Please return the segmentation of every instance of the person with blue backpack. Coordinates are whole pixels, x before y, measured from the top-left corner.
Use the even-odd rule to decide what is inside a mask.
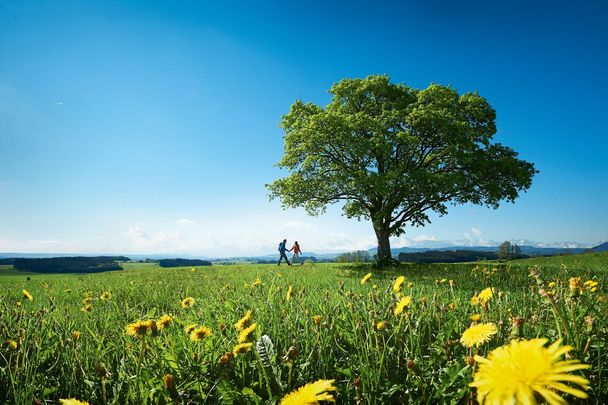
[[[278,250],[280,254],[280,257],[278,262],[277,265],[280,265],[282,259],[284,258],[289,267],[291,265],[286,255],[287,250],[288,251],[292,251],[286,248],[286,244],[287,240],[285,238],[280,244],[279,242]]]

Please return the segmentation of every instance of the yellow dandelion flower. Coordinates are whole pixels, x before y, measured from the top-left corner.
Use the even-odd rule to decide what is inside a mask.
[[[70,398],[72,399],[59,399],[60,404],[65,405],[89,405],[89,403],[85,401],[81,401],[74,398]]]
[[[479,356],[474,356],[479,366],[474,376],[474,381],[469,385],[477,388],[477,398],[480,403],[523,403],[536,404],[535,394],[539,395],[551,405],[567,403],[557,392],[561,391],[583,399],[587,398],[585,391],[589,386],[589,382],[586,378],[568,373],[573,371],[590,368],[578,360],[562,360],[562,356],[572,350],[572,346],[561,346],[560,339],[546,348],[547,339],[533,339],[529,340],[513,340],[507,345],[497,348],[489,354],[487,359]],[[583,390],[565,384],[565,381],[580,386]]]
[[[571,277],[569,280],[569,286],[571,290],[576,290],[581,288],[581,278],[579,277]]]
[[[82,312],[87,313],[92,311],[92,305],[87,303],[88,304],[83,305],[83,307],[81,309]]]
[[[554,281],[552,281],[548,283],[548,287],[551,288],[555,287],[556,286],[556,282]]]
[[[413,288],[414,284],[413,282],[408,282],[407,288],[408,287],[409,289]]]
[[[321,324],[322,318],[322,316],[320,315],[316,315],[312,317],[312,318],[314,322],[317,326]]]
[[[255,278],[257,279],[252,283],[252,287],[256,287],[264,284],[262,282],[259,278]]]
[[[101,294],[100,299],[106,301],[111,299],[112,297],[112,296],[111,292],[107,291],[105,291]]]
[[[398,315],[402,314],[405,308],[409,306],[412,300],[412,296],[403,296],[397,304],[394,310],[394,315]]]
[[[154,320],[148,320],[144,321],[147,327],[148,331],[154,336],[156,336],[158,333],[158,326],[156,321]]]
[[[14,350],[17,350],[19,346],[18,342],[14,340],[7,340],[6,343],[9,347],[10,348]]]
[[[478,296],[476,295],[474,295],[471,299],[470,301],[471,305],[476,306],[474,305],[478,305],[480,301]]]
[[[485,302],[486,304],[492,298],[493,294],[493,289],[492,287],[488,287],[479,293],[478,296],[479,300],[483,303]]]
[[[170,314],[165,314],[161,316],[157,321],[158,328],[162,330],[163,329],[167,328],[169,326],[173,319]]]
[[[81,335],[81,332],[77,330],[74,330],[71,332],[71,336],[74,341],[80,340],[79,339]]]
[[[478,346],[490,340],[493,335],[497,333],[497,329],[495,323],[479,323],[481,324],[474,325],[465,330],[461,336],[460,341],[464,346],[469,347]]]
[[[387,322],[385,321],[378,321],[375,326],[377,331],[381,331],[381,330],[385,329]]]
[[[470,316],[470,320],[474,322],[479,322],[481,319],[481,315],[477,314],[474,314]]]
[[[20,301],[17,301],[16,304],[16,306],[20,307],[22,305]]]
[[[392,289],[392,290],[394,294],[398,294],[401,292],[402,286],[405,280],[405,277],[403,276],[398,276],[393,284]]]
[[[251,318],[252,314],[252,310],[248,310],[244,316],[234,325],[237,330],[238,331],[242,331],[242,330],[249,325]]]
[[[135,322],[130,324],[126,326],[126,334],[130,336],[139,336],[139,337],[143,336],[147,333],[148,327],[148,323],[145,321],[137,321]]]
[[[289,302],[292,297],[293,293],[293,291],[292,286],[289,286],[288,289],[286,297],[286,301],[288,301]]]
[[[189,335],[189,333],[190,335],[195,328],[196,328],[196,324],[189,324],[184,328],[184,332]]]
[[[336,402],[333,393],[337,388],[334,386],[335,380],[318,380],[312,383],[309,383],[293,391],[282,398],[279,405],[288,405],[317,404],[322,401]]]
[[[584,282],[584,289],[592,292],[596,292],[597,290],[598,282],[593,280],[588,280]]]
[[[372,277],[372,273],[371,272],[367,274],[361,279],[360,284],[364,284]]]
[[[453,302],[449,304],[448,303],[448,308],[451,310],[455,310],[457,308],[457,304]]]
[[[192,308],[195,303],[196,302],[194,298],[190,297],[187,297],[182,300],[180,305],[181,305],[182,308]]]
[[[191,341],[192,340],[197,341],[207,337],[211,336],[212,333],[210,329],[204,326],[200,326],[200,327],[194,329],[190,334]]]
[[[233,348],[233,352],[232,352],[235,357],[241,354],[251,351],[251,349],[253,345],[253,343],[240,343],[242,344],[238,344]]]
[[[242,330],[239,335],[238,339],[238,343],[244,343],[250,340],[252,334],[255,330],[258,324],[254,323],[248,327]]]
[[[29,301],[33,301],[33,297],[28,290],[23,289],[22,291],[23,297],[29,300]]]

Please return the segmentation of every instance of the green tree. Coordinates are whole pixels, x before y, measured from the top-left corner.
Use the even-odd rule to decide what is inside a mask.
[[[484,98],[475,93],[458,94],[454,88],[433,84],[422,90],[391,83],[388,76],[370,76],[364,79],[345,79],[331,86],[332,101],[325,107],[297,100],[279,124],[284,131],[284,154],[277,166],[289,170],[289,175],[267,185],[270,198],[280,198],[284,208],[304,207],[311,216],[323,213],[328,205],[342,201],[344,214],[349,218],[370,220],[376,235],[378,259],[383,261],[391,258],[389,237],[404,234],[406,225],[422,226],[429,221],[429,213],[447,214],[447,204],[473,203],[497,208],[502,200],[515,201],[520,191],[529,189],[536,170],[532,164],[517,158],[518,154],[513,149],[491,141],[496,131],[495,112]]]
[[[509,259],[511,256],[513,247],[509,241],[505,241],[500,245],[499,246],[499,250],[498,254],[499,258],[504,259]]]

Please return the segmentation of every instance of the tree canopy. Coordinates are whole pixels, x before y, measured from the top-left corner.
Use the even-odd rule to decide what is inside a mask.
[[[421,226],[430,222],[429,213],[447,214],[447,204],[473,203],[497,208],[501,201],[514,201],[522,190],[528,190],[536,171],[533,164],[519,159],[514,149],[491,141],[496,132],[495,111],[485,99],[476,93],[459,94],[452,87],[434,84],[422,90],[391,82],[388,76],[381,75],[358,79],[345,79],[333,85],[329,91],[332,96],[331,102],[325,107],[297,100],[282,119],[280,125],[284,131],[284,154],[277,166],[289,170],[289,175],[267,185],[271,199],[279,197],[284,208],[304,207],[311,216],[323,213],[329,204],[344,201],[343,210],[346,217],[371,220],[378,242],[378,258],[383,259],[391,258],[389,237],[402,235],[407,224]]]

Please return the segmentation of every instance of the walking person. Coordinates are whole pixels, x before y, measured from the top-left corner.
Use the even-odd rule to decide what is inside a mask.
[[[300,256],[301,251],[300,247],[297,241],[295,241],[291,251],[293,251],[292,262],[293,263],[295,263],[296,260],[299,259],[299,254]]]
[[[279,242],[278,250],[280,254],[280,257],[278,262],[277,265],[280,265],[282,259],[285,259],[285,262],[289,265],[287,266],[292,266],[288,259],[286,255],[287,250],[288,251],[292,251],[286,248],[286,244],[287,240],[285,238],[280,244]]]

